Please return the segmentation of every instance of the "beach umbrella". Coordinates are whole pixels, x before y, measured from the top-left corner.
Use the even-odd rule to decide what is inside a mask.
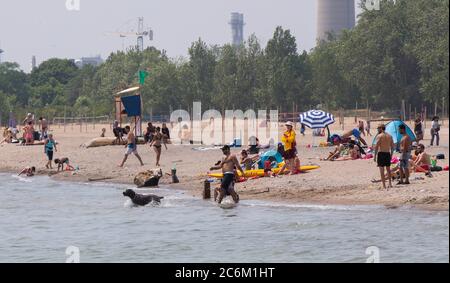
[[[334,116],[332,114],[319,110],[311,110],[300,115],[300,123],[304,124],[306,126],[312,129],[316,129],[325,128],[335,122]]]
[[[394,144],[396,144],[396,145],[398,149],[398,145],[402,138],[402,136],[399,131],[399,126],[401,125],[405,125],[407,135],[411,138],[411,141],[416,141],[416,137],[414,133],[403,121],[399,120],[394,120],[396,121],[392,121],[385,125],[387,127],[386,128],[385,132],[392,136]],[[375,145],[377,140],[377,135],[373,140],[372,144]]]

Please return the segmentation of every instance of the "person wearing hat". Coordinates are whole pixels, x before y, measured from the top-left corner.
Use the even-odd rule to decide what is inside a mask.
[[[386,128],[384,124],[381,124],[377,127],[378,133],[374,150],[375,150],[374,159],[380,171],[381,178],[384,190],[386,187],[385,169],[386,169],[389,182],[389,188],[392,188],[391,167],[390,169],[392,156],[395,147],[392,136],[385,132]]]
[[[225,156],[220,163],[216,166],[210,168],[211,171],[222,169],[223,174],[218,201],[219,205],[225,196],[231,195],[235,203],[239,203],[239,198],[238,194],[237,194],[234,189],[235,173],[236,167],[242,174],[244,177],[244,172],[238,161],[237,157],[231,153],[230,146],[226,145],[220,148]]]
[[[283,157],[285,161],[285,165],[283,167],[280,171],[279,174],[283,174],[285,169],[286,169],[287,167],[291,174],[296,174],[299,168],[295,168],[296,160],[297,156],[296,143],[296,134],[293,128],[294,124],[290,121],[289,121],[285,123],[286,129],[286,130],[284,134],[283,135],[281,140],[284,146],[284,153]]]

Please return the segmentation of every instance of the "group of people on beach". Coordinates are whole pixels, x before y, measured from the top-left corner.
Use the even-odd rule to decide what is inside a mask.
[[[156,165],[157,167],[161,166],[160,162],[162,150],[163,145],[167,151],[168,149],[167,144],[170,140],[170,131],[165,123],[162,124],[162,128],[153,126],[152,122],[148,122],[146,130],[144,134],[144,142],[154,149],[156,156]],[[125,147],[127,148],[124,157],[122,161],[119,165],[119,167],[123,167],[128,158],[129,155],[134,154],[139,161],[142,167],[144,164],[142,159],[137,150],[137,138],[134,133],[135,129],[131,129],[131,127],[127,126],[123,129],[118,126],[118,122],[116,120],[114,123],[113,131],[116,137],[116,141],[120,142],[123,134],[127,135],[126,143]]]

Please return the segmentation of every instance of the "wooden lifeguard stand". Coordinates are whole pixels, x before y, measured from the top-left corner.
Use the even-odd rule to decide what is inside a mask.
[[[115,107],[115,118],[119,123],[120,127],[122,127],[122,123],[124,119],[124,116],[132,118],[132,123],[134,123],[135,129],[135,137],[143,136],[142,129],[142,117],[143,107],[142,98],[140,92],[140,86],[129,88],[119,92],[114,95]]]

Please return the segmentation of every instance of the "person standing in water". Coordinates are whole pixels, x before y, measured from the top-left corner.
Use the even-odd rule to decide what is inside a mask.
[[[50,133],[44,143],[44,149],[48,159],[46,166],[47,169],[52,169],[52,163],[53,159],[54,151],[57,152],[56,142],[55,141],[52,133]]]
[[[150,144],[150,147],[153,147],[156,154],[156,166],[159,167],[160,165],[160,160],[162,149],[163,142],[167,149],[167,147],[165,144],[165,142],[163,134],[161,132],[161,128],[157,126],[155,134],[153,135],[153,139]]]
[[[222,151],[225,156],[220,163],[216,166],[210,168],[211,171],[222,169],[223,175],[218,202],[220,204],[225,196],[231,195],[235,203],[239,203],[239,195],[235,192],[234,188],[235,172],[236,167],[242,174],[244,177],[244,172],[238,161],[237,157],[231,153],[230,146],[226,145],[222,148]]]
[[[409,161],[411,158],[411,153],[412,143],[411,139],[407,133],[406,130],[406,126],[403,124],[399,126],[399,131],[402,136],[402,138],[400,142],[400,150],[401,154],[400,161],[400,181],[396,184],[410,184],[409,177],[410,173],[409,168]]]
[[[125,155],[122,162],[119,166],[119,167],[123,167],[129,155],[134,154],[139,161],[142,167],[144,164],[140,156],[137,151],[137,147],[136,138],[133,132],[130,128],[130,126],[126,126],[125,129],[126,134],[127,132],[127,145],[125,146],[127,149],[125,153]]]
[[[386,128],[384,124],[382,124],[377,127],[378,133],[375,148],[375,152],[374,161],[376,162],[380,172],[383,188],[386,189],[386,185],[385,170],[386,169],[389,182],[389,188],[392,188],[392,182],[391,171],[390,169],[392,156],[394,149],[394,144],[392,136],[385,132]]]

